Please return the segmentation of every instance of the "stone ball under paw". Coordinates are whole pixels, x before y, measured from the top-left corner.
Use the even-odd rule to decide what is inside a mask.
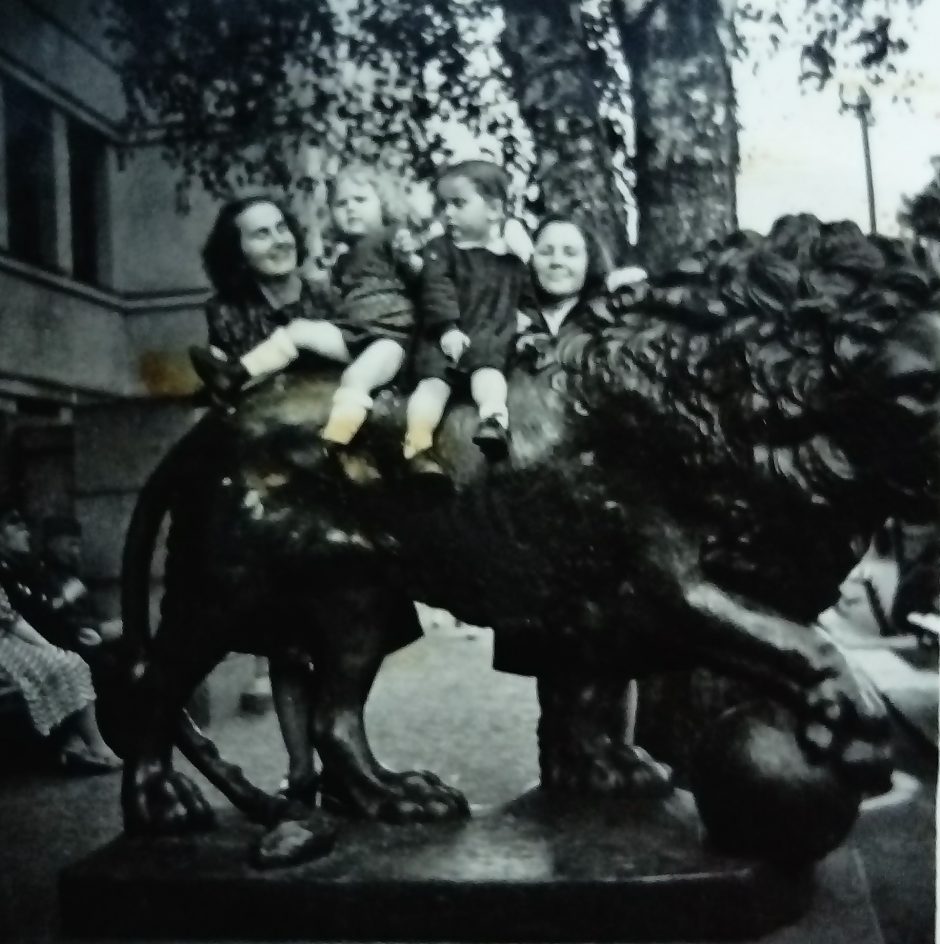
[[[703,736],[693,756],[691,786],[701,818],[715,847],[728,853],[786,863],[803,863],[820,859],[845,839],[857,816],[861,796],[829,761],[815,762],[806,757],[797,739],[797,717],[791,712],[770,702],[741,705],[726,711]]]

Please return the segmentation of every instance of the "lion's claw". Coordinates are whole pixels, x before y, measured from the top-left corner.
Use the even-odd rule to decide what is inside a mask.
[[[469,813],[469,805],[462,793],[442,782],[436,775],[421,771],[398,773],[384,771],[381,780],[356,783],[324,783],[323,805],[332,810],[365,818],[397,823],[438,821],[465,818]]]
[[[174,834],[209,830],[215,825],[215,814],[194,783],[181,772],[159,767],[142,767],[135,770],[126,769],[124,787],[125,797],[129,792],[131,802],[125,802],[125,828],[132,833],[159,834]]]
[[[846,663],[837,676],[825,678],[806,693],[805,707],[807,712],[800,734],[801,742],[808,756],[817,761],[831,760],[839,767],[850,784],[864,792],[877,792],[889,788],[892,765],[892,754],[890,744],[891,726],[885,705],[873,684]]]

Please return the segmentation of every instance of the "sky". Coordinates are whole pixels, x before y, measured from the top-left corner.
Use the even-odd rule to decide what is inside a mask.
[[[820,92],[800,93],[798,81],[798,52],[789,50],[762,62],[755,75],[752,63],[736,63],[735,76],[741,126],[741,167],[738,185],[739,225],[765,232],[774,219],[783,213],[809,210],[824,219],[853,219],[867,230],[868,214],[862,142],[858,118],[854,113],[840,114],[837,81]],[[931,156],[940,155],[940,56],[935,45],[940,34],[940,1],[928,0],[913,14],[914,29],[902,31],[911,46],[902,61],[924,75],[913,89],[911,106],[890,101],[896,88],[868,86],[875,121],[870,134],[878,229],[890,235],[899,232],[896,217],[903,196],[919,192],[932,177]]]

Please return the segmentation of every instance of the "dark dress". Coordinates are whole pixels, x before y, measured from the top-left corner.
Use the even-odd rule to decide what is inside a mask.
[[[209,343],[223,351],[228,357],[237,358],[259,344],[278,328],[297,318],[337,320],[335,291],[324,285],[304,280],[301,297],[295,302],[275,310],[257,287],[253,285],[243,301],[236,303],[215,297],[209,300],[205,309],[209,331]],[[386,640],[386,652],[391,653],[420,638],[423,632],[412,607],[409,602],[404,613],[395,622]],[[294,652],[273,652],[269,659],[287,671],[296,670],[299,664],[305,664],[311,660],[307,654],[299,656]]]
[[[354,355],[369,343],[381,338],[390,338],[408,349],[412,338],[415,324],[415,307],[413,297],[413,276],[395,260],[391,247],[394,229],[387,229],[380,234],[363,237],[335,262],[330,278],[334,291],[335,315],[332,320],[341,329],[348,348]]]
[[[557,351],[567,338],[585,333],[595,333],[617,322],[606,297],[588,299],[579,299],[565,317],[556,333],[552,334],[550,327],[538,308],[526,309],[523,314],[528,323],[520,326],[512,362],[513,368],[539,374],[557,365]],[[503,622],[494,636],[493,665],[498,671],[527,676],[537,676],[557,667],[567,657],[553,647],[556,636],[538,620],[523,619],[517,622]]]
[[[95,692],[89,667],[78,654],[53,647],[38,646],[21,638],[14,633],[13,626],[19,616],[31,623],[23,611],[14,601],[28,601],[32,594],[15,569],[0,560],[0,679],[10,681],[21,693],[31,721],[37,732],[44,736],[95,699]]]
[[[527,308],[522,314],[527,323],[518,326],[518,333],[514,347],[513,364],[523,367],[535,373],[539,372],[555,362],[559,343],[565,338],[575,333],[594,332],[615,324],[617,320],[607,299],[603,297],[579,299],[565,317],[554,335],[538,306]]]
[[[97,630],[104,621],[88,588],[80,578],[43,562],[28,561],[22,563],[0,562],[0,584],[6,592],[12,606],[34,629],[55,646],[78,654],[90,666],[95,687],[99,694],[108,694],[117,681],[121,669],[122,647],[120,639],[89,646],[80,641],[80,630],[86,627]]]
[[[439,348],[440,337],[449,329],[458,328],[470,338],[470,345],[464,353],[456,370],[463,375],[488,366],[503,371],[507,368],[516,331],[517,312],[531,294],[531,281],[527,265],[512,253],[498,254],[484,247],[457,248],[449,237],[443,236],[431,241],[424,250],[424,265],[419,284],[421,329],[415,355],[415,372],[419,378],[433,377],[451,381],[455,367]]]
[[[205,311],[209,333],[209,343],[230,358],[237,359],[265,340],[277,329],[298,318],[313,320],[335,320],[334,303],[328,286],[304,280],[300,296],[297,301],[277,309],[272,306],[255,283],[248,284],[243,299],[235,301],[215,296],[206,303]]]

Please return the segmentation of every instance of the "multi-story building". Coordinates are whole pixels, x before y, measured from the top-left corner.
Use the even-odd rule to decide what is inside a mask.
[[[208,291],[198,255],[214,205],[205,195],[193,194],[188,214],[178,210],[174,172],[162,158],[158,140],[130,148],[121,126],[125,103],[113,53],[90,0],[5,0],[0,9],[0,490],[13,491],[32,520],[52,512],[74,512],[85,526],[87,566],[102,590],[114,589],[124,522],[142,475],[192,412],[182,399],[194,385],[185,347],[205,337],[201,305]]]

